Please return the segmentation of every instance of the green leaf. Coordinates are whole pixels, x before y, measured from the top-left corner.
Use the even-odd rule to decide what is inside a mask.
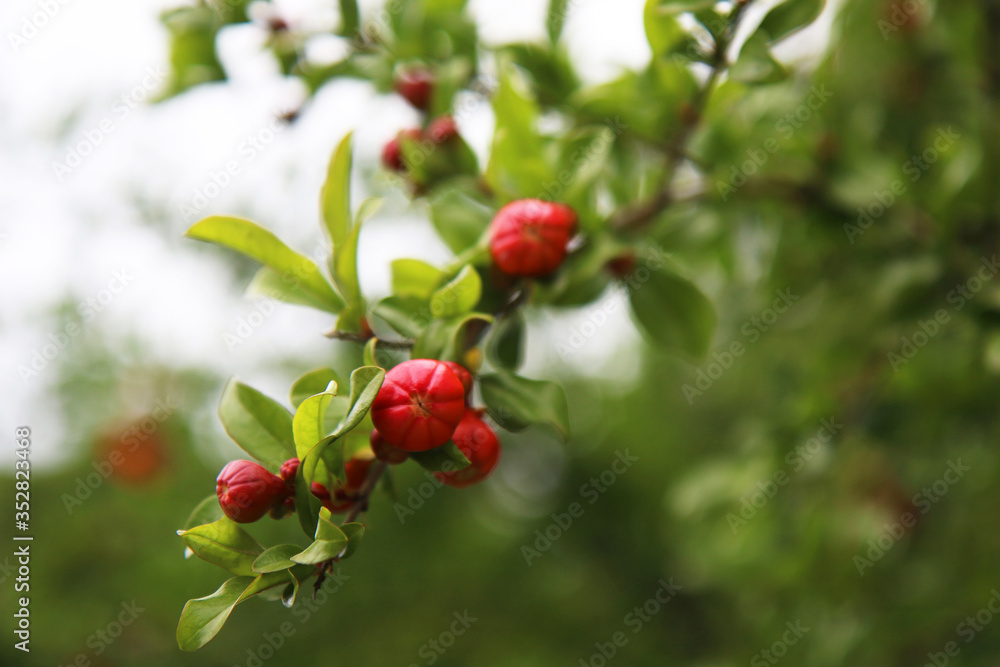
[[[478,303],[482,294],[482,281],[477,271],[471,265],[466,265],[454,278],[434,293],[431,298],[430,303],[431,314],[436,318],[448,318],[469,313]]]
[[[398,259],[391,262],[392,290],[395,295],[402,297],[412,296],[422,299],[429,299],[434,292],[446,277],[443,271],[426,262],[415,259]]]
[[[282,274],[267,266],[259,269],[245,290],[246,294],[250,296],[262,296],[286,303],[304,306],[335,314],[339,311],[326,302],[314,296],[307,290],[303,288],[302,283],[289,274]]]
[[[303,551],[290,557],[294,562],[307,565],[319,563],[340,556],[348,542],[348,537],[340,527],[320,515],[317,525],[315,541]]]
[[[410,338],[416,337],[431,321],[430,309],[426,301],[415,297],[403,297],[391,296],[383,299],[374,306],[373,314],[387,323],[396,331],[403,336]]]
[[[298,408],[304,400],[310,397],[327,391],[331,382],[339,384],[339,379],[333,369],[327,367],[323,367],[309,371],[300,377],[293,383],[290,394],[290,400],[293,406]]]
[[[334,275],[336,283],[347,304],[358,309],[362,303],[361,298],[360,284],[357,269],[357,251],[360,238],[361,224],[357,224],[350,231],[342,243],[337,246],[334,257]]]
[[[367,414],[381,387],[385,377],[385,370],[376,366],[363,366],[353,371],[351,377],[351,387],[349,409],[345,418],[336,431],[337,436],[345,434],[359,424]]]
[[[644,10],[644,25],[647,39],[652,49],[654,56],[661,56],[672,52],[677,46],[683,42],[687,34],[677,21],[675,13],[662,7],[660,0],[647,0]]]
[[[331,401],[336,395],[337,386],[334,382],[326,391],[312,396],[303,401],[295,413],[293,421],[293,435],[295,444],[296,454],[300,461],[323,439],[328,435],[326,428],[326,413]]]
[[[519,430],[536,423],[546,423],[555,426],[564,438],[568,436],[569,429],[568,408],[566,397],[562,387],[552,382],[528,379],[508,372],[479,375],[480,388],[490,416],[502,427],[508,430]]]
[[[431,220],[438,234],[449,248],[456,254],[460,254],[476,244],[489,226],[494,215],[494,211],[458,188],[446,188],[431,198],[430,203]]]
[[[761,31],[756,31],[743,45],[737,60],[730,69],[730,75],[733,79],[744,83],[755,84],[772,83],[784,80],[788,76],[788,72],[773,56],[767,42],[767,35]]]
[[[252,576],[230,578],[213,594],[202,598],[189,600],[183,608],[177,630],[176,636],[179,647],[186,651],[194,651],[208,643],[222,628],[241,596],[254,581]]]
[[[523,346],[526,326],[523,314],[519,311],[514,311],[502,317],[493,328],[487,350],[490,361],[499,368],[514,371],[523,363]]]
[[[254,560],[252,566],[253,571],[257,573],[269,573],[281,571],[294,567],[297,564],[291,560],[291,557],[300,552],[302,548],[297,545],[291,544],[281,544],[267,549]]]
[[[272,469],[278,469],[284,461],[295,456],[295,449],[291,413],[273,399],[234,379],[229,382],[224,390],[218,409],[219,418],[230,437],[246,452]]]
[[[328,312],[337,313],[345,306],[342,298],[336,293],[313,261],[291,249],[269,231],[248,220],[234,217],[212,216],[199,221],[188,230],[187,237],[220,245],[236,251],[276,271],[282,278],[296,284],[292,291],[300,290],[307,293],[311,299],[323,304]]]
[[[200,558],[240,576],[256,576],[252,566],[256,557],[263,551],[262,547],[247,533],[228,517],[223,517],[217,521],[178,532],[192,552]]]
[[[202,500],[194,509],[187,520],[184,525],[184,530],[186,530],[216,521],[224,516],[217,494],[211,494]]]
[[[295,493],[296,497],[296,514],[301,526],[308,537],[312,538],[315,532],[321,505],[321,501],[311,493],[311,483],[316,480],[318,472],[322,477],[321,482],[329,487],[329,474],[325,465],[320,457],[320,452],[311,452],[305,458],[300,460],[300,465],[296,473]]]
[[[804,28],[816,20],[823,10],[825,5],[825,0],[786,0],[769,11],[757,30],[764,34],[768,42],[773,43],[779,41]]]
[[[632,285],[629,292],[630,301],[635,318],[652,343],[664,349],[677,352],[691,359],[699,359],[705,356],[710,348],[717,318],[714,308],[708,298],[691,282],[665,267],[650,271],[648,281]]]
[[[492,99],[496,121],[496,129],[486,172],[487,181],[494,191],[505,201],[538,195],[543,185],[553,181],[553,168],[546,160],[545,142],[538,129],[539,107],[520,71],[511,63],[500,63],[499,85]]]
[[[510,56],[514,63],[528,73],[534,81],[533,89],[540,103],[544,106],[563,107],[568,99],[580,86],[580,80],[566,48],[561,45],[533,43],[518,43],[502,46],[502,53]]]
[[[426,470],[433,472],[451,472],[461,470],[471,465],[470,461],[452,441],[448,441],[445,445],[433,449],[421,452],[411,452],[411,458]]]
[[[359,549],[364,536],[365,530],[364,524],[356,522],[343,524],[340,528],[348,538],[348,543],[346,548],[341,556],[341,560],[346,559],[353,555]]]
[[[366,342],[363,351],[363,363],[367,366],[374,366],[378,365],[377,360],[377,352],[376,347],[379,340],[377,337],[373,337]]]
[[[326,180],[321,190],[321,211],[325,229],[337,252],[349,234],[351,220],[350,183],[352,156],[353,133],[348,133],[342,140],[334,152],[328,165]]]
[[[569,10],[569,0],[550,0],[547,13],[546,22],[546,29],[551,42],[554,44],[559,41]]]
[[[472,313],[465,315],[444,319],[434,319],[417,337],[411,352],[412,358],[425,358],[458,361],[466,347],[464,343],[467,336],[474,327],[477,332],[493,322],[493,317],[482,313]]]

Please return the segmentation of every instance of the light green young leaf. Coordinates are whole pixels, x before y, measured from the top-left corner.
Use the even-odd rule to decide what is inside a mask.
[[[293,434],[297,457],[301,460],[328,434],[326,430],[326,413],[331,401],[335,397],[337,388],[335,383],[331,383],[327,390],[321,393],[311,396],[302,402],[295,413],[293,421]]]
[[[465,314],[473,310],[480,300],[482,293],[482,282],[478,272],[471,265],[465,265],[455,278],[433,293],[430,302],[431,315],[436,318],[449,318]]]
[[[336,252],[347,238],[351,223],[350,183],[352,160],[353,133],[348,133],[342,140],[334,152],[328,165],[326,180],[321,190],[321,211],[325,229]]]
[[[445,279],[445,273],[429,263],[415,259],[404,258],[395,260],[391,263],[392,287],[393,294],[402,297],[411,296],[428,300]]]
[[[293,406],[298,408],[304,400],[312,396],[328,391],[337,394],[336,388],[329,389],[330,382],[339,384],[339,379],[333,369],[326,367],[311,370],[300,377],[293,383],[290,393],[290,399]]]
[[[185,651],[193,651],[202,647],[218,634],[236,605],[252,596],[257,595],[277,586],[284,586],[290,579],[285,571],[256,576],[235,577],[228,580],[213,594],[203,598],[190,600],[184,605],[178,625],[176,636],[179,647]]]
[[[297,545],[291,544],[281,544],[267,549],[258,556],[252,564],[252,568],[255,573],[271,573],[289,569],[296,565],[290,558],[300,552],[302,548]]]
[[[183,651],[194,651],[208,643],[222,628],[241,596],[254,580],[251,576],[229,578],[215,593],[202,598],[189,600],[183,608],[176,633],[178,645]]]
[[[225,569],[238,576],[257,576],[252,567],[256,557],[263,551],[263,547],[252,537],[228,517],[224,517],[214,522],[177,532],[195,555],[204,560]]]
[[[303,292],[308,295],[308,299],[324,305],[326,311],[337,313],[345,306],[342,298],[335,292],[318,267],[313,261],[289,248],[271,232],[248,220],[234,217],[212,216],[199,221],[188,230],[187,237],[220,245],[236,251],[270,268],[281,276],[280,282],[296,285],[288,288],[284,292]],[[273,284],[276,278],[264,278]]]
[[[302,283],[289,274],[282,274],[267,266],[263,266],[257,272],[247,287],[245,292],[249,296],[265,297],[286,303],[309,307],[326,312],[337,314],[342,306],[335,308],[328,302],[316,297],[308,290],[303,288]]]

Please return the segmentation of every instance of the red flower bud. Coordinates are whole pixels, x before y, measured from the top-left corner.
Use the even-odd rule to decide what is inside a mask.
[[[421,68],[415,68],[402,72],[397,78],[395,84],[396,92],[406,99],[416,109],[424,111],[428,109],[433,95],[434,81],[433,75],[428,70]]]
[[[377,429],[373,430],[370,437],[370,443],[374,454],[377,459],[388,464],[398,464],[403,462],[408,459],[409,453],[406,451],[393,446],[386,442]]]
[[[321,501],[322,505],[332,513],[342,513],[346,512],[353,506],[354,500],[339,486],[335,488],[332,494],[326,486],[318,482],[313,482],[311,486],[311,493]]]
[[[220,504],[226,516],[237,523],[249,523],[259,520],[274,506],[283,502],[288,493],[284,480],[256,463],[243,460],[229,462],[218,475],[216,489]]]
[[[416,359],[399,364],[387,373],[383,384],[371,407],[370,413],[375,427],[389,444],[409,452],[424,451],[443,445],[450,439],[465,410],[465,389],[461,381],[449,367],[440,361],[425,359]]]
[[[345,463],[346,490],[353,493],[359,491],[365,483],[370,469],[375,459],[373,454],[366,450],[362,453],[356,454]]]
[[[484,480],[496,466],[500,453],[499,439],[489,425],[484,422],[476,411],[468,410],[463,417],[452,438],[454,443],[470,461],[471,465],[461,470],[452,472],[438,472],[434,475],[443,483],[456,488],[462,488]]]
[[[437,144],[444,143],[453,139],[459,136],[457,125],[453,117],[449,115],[437,117],[430,125],[427,131],[427,135],[431,141]]]
[[[381,157],[382,163],[386,169],[399,173],[405,172],[407,170],[402,151],[402,140],[404,137],[412,140],[419,141],[422,139],[422,131],[416,128],[412,128],[399,133],[384,146]]]
[[[474,382],[472,375],[468,369],[458,363],[449,361],[442,362],[449,367],[462,383],[465,389],[466,396],[467,400],[472,391]]]
[[[501,209],[494,218],[491,228],[490,250],[495,264],[505,273],[512,276],[529,277],[543,276],[556,270],[566,257],[566,247],[576,230],[577,216],[569,206],[535,199],[526,199],[512,202]]]
[[[300,460],[297,458],[292,458],[284,462],[280,468],[279,475],[288,485],[293,485],[296,477],[297,471],[300,465]]]
[[[637,262],[635,253],[632,251],[628,251],[609,261],[606,266],[609,271],[617,278],[624,278],[630,274],[636,268]]]

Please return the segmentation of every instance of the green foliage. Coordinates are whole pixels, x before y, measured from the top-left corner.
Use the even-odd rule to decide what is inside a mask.
[[[292,415],[280,404],[252,388],[236,380],[231,380],[226,386],[219,404],[219,418],[231,438],[250,455],[275,471],[286,460],[295,456]]]

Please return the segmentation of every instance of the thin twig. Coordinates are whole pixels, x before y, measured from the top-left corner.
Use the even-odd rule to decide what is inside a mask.
[[[710,97],[721,75],[728,66],[727,52],[746,3],[740,2],[733,11],[725,31],[719,36],[713,54],[710,73],[704,85],[700,87],[690,105],[682,115],[682,126],[665,150],[666,158],[666,185],[649,200],[624,209],[611,219],[611,228],[621,232],[635,231],[643,228],[667,208],[674,200],[671,185],[675,173],[683,161],[690,158],[688,144],[699,125]]]

